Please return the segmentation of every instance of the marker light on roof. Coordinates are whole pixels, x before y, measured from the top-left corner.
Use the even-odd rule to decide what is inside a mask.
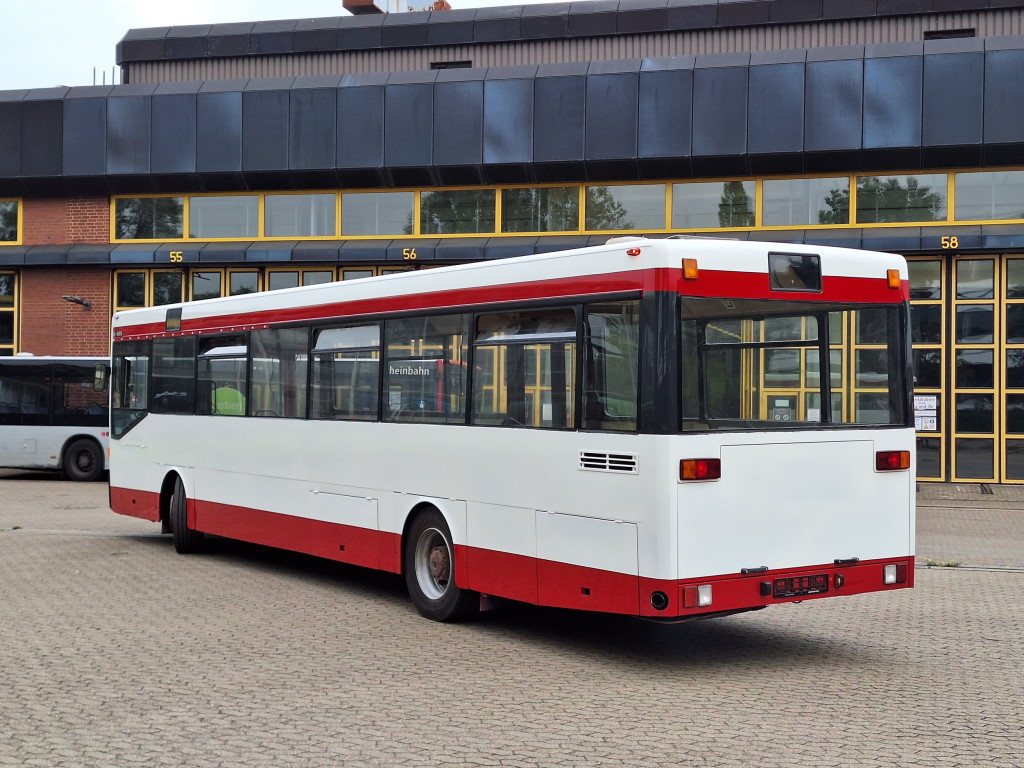
[[[696,280],[698,277],[698,263],[696,258],[683,258],[683,277],[687,280]]]
[[[894,269],[887,270],[888,287],[898,289],[901,285],[899,270]]]
[[[627,249],[626,254],[632,257],[638,257],[641,253],[641,248],[633,248]]]

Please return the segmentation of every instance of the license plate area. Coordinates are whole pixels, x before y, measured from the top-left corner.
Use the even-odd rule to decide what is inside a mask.
[[[778,578],[773,581],[773,595],[776,599],[827,593],[829,589],[829,577],[826,573],[802,576]]]

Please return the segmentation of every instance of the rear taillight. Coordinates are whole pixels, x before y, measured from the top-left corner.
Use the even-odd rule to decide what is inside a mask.
[[[908,566],[903,562],[898,564],[887,564],[883,566],[883,583],[887,585],[895,584],[906,583],[908,575]]]
[[[701,480],[715,480],[721,478],[721,460],[716,458],[705,458],[703,459],[685,459],[680,461],[679,470],[679,479],[682,481]]]
[[[910,451],[877,451],[876,456],[875,470],[880,471],[885,471],[906,470],[910,468]]]
[[[698,586],[685,586],[683,592],[683,604],[684,608],[706,607],[712,605],[712,585],[700,585]]]

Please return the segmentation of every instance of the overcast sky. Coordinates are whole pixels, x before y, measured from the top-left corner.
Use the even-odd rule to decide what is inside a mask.
[[[119,71],[115,71],[117,43],[129,29],[194,24],[347,16],[340,0],[169,0],[1,0],[3,9],[0,18],[0,90],[14,90],[62,85],[73,86],[119,82]],[[448,0],[454,9],[488,6],[532,4],[543,0]],[[415,7],[428,5],[430,0],[406,0]]]

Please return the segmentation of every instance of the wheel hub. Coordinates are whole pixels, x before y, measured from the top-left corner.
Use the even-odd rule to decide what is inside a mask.
[[[447,581],[449,577],[450,567],[450,559],[447,547],[441,545],[437,545],[432,548],[429,554],[429,568],[431,577],[438,583],[443,583]]]

